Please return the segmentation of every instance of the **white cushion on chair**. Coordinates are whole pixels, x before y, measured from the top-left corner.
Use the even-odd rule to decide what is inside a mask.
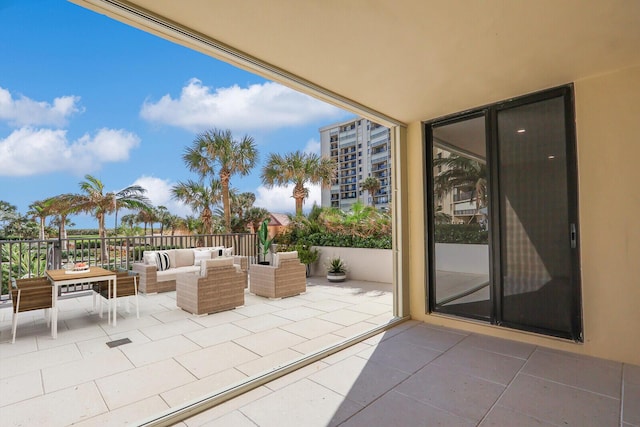
[[[291,251],[289,252],[278,252],[274,257],[274,265],[275,267],[279,267],[280,262],[284,260],[291,259],[297,259],[298,257],[298,252],[296,251]]]
[[[224,258],[226,257],[218,257],[213,259],[201,261],[200,275],[204,277],[208,268],[210,267],[214,267],[233,266],[233,257]]]

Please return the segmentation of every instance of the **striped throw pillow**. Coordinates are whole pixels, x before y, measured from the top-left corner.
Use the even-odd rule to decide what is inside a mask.
[[[157,252],[157,267],[158,271],[164,271],[170,268],[171,266],[168,252],[164,251],[159,251],[161,252]]]

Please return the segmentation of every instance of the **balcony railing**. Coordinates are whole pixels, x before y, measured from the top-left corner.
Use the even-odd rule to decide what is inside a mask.
[[[0,257],[1,287],[0,298],[7,299],[11,278],[34,277],[44,276],[47,269],[56,269],[69,262],[85,262],[90,265],[111,269],[130,269],[132,263],[141,261],[144,250],[220,246],[233,247],[235,255],[249,256],[250,262],[254,262],[258,251],[257,234],[243,233],[244,234],[224,234],[177,236],[166,235],[162,236],[108,237],[104,239],[104,251],[102,239],[94,237],[76,237],[64,239],[30,240],[0,240]]]

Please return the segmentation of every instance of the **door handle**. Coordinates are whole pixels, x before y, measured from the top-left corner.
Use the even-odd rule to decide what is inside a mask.
[[[577,234],[576,227],[575,223],[571,223],[570,226],[570,240],[571,248],[574,249],[577,247]]]

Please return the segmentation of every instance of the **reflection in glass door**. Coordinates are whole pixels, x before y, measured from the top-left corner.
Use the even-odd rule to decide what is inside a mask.
[[[428,124],[426,128],[429,155],[427,207],[429,212],[429,310],[488,321],[496,324],[581,341],[582,331],[579,252],[575,138],[572,86],[565,86],[507,101],[472,112]]]
[[[433,226],[434,280],[433,294],[434,310],[473,318],[490,319],[492,312],[489,249],[489,191],[487,169],[485,115],[476,116],[433,127],[432,132],[433,147],[432,182],[433,187],[432,208],[434,213]]]

